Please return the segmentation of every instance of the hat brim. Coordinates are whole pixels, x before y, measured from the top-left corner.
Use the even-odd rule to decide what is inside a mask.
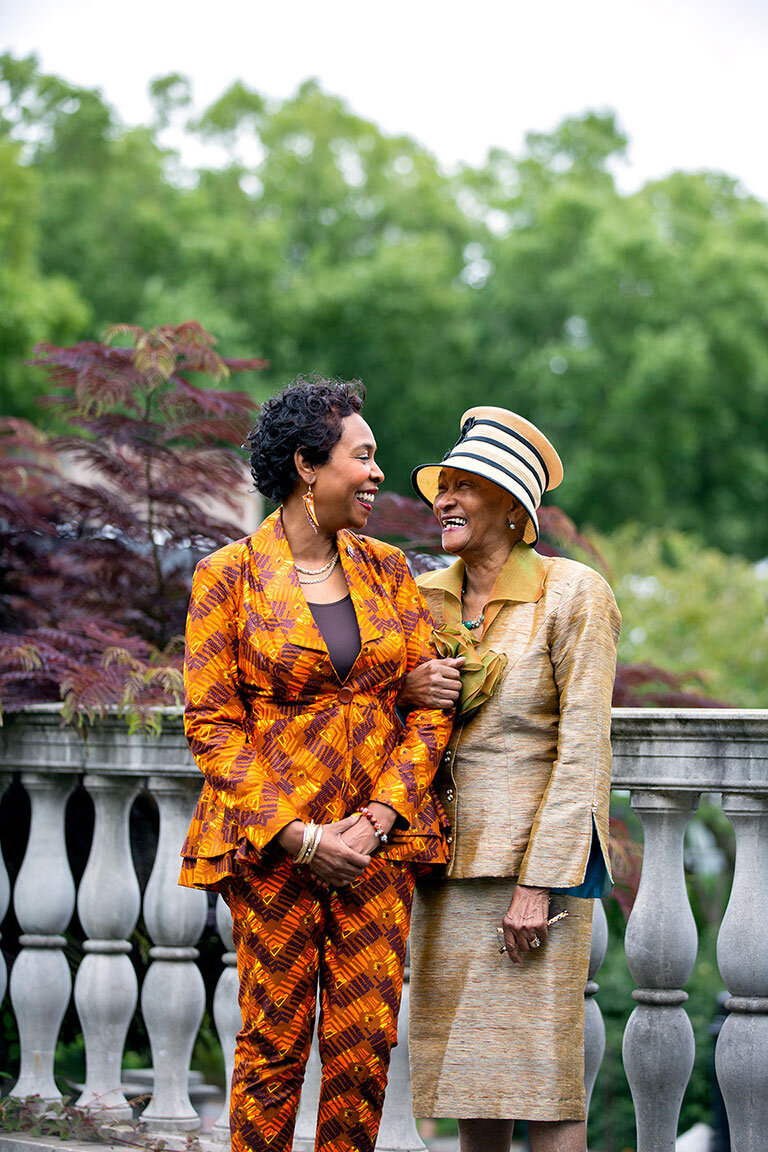
[[[513,477],[492,473],[493,465],[469,460],[463,461],[458,451],[455,457],[437,464],[427,464],[418,466],[411,472],[411,483],[417,495],[431,508],[437,495],[440,473],[446,469],[451,469],[465,471],[486,479],[513,495],[521,505],[528,517],[523,538],[524,542],[535,545],[539,539],[539,526],[535,508],[533,507],[529,493]]]

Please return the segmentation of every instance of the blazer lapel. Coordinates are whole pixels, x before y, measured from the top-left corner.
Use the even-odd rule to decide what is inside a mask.
[[[274,619],[274,627],[279,627],[288,642],[297,647],[319,651],[328,655],[327,649],[301,588],[283,527],[281,513],[280,508],[265,519],[257,531],[250,539],[251,550],[254,561],[253,569],[259,581],[262,594],[267,602],[264,609],[265,624],[269,629],[268,611]]]
[[[287,642],[295,646],[322,652],[328,657],[328,649],[317,626],[299,582],[278,509],[266,519],[250,539],[255,571],[259,574],[261,590],[270,611]],[[380,639],[391,622],[381,616],[389,600],[368,560],[365,548],[353,533],[343,530],[337,536],[340,560],[357,618],[362,650],[366,643]]]
[[[367,553],[361,541],[349,530],[341,530],[337,538],[341,565],[349,588],[357,619],[362,651],[367,643],[381,638],[391,624],[385,615],[390,599],[381,585],[375,571],[369,562]]]

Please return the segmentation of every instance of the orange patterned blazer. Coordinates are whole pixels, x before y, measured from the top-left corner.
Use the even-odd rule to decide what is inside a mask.
[[[335,822],[373,799],[389,805],[399,813],[390,845],[378,853],[392,859],[445,863],[445,815],[430,786],[451,730],[452,714],[437,710],[416,710],[401,723],[394,704],[404,674],[431,656],[432,620],[400,549],[344,530],[338,534],[339,555],[357,616],[362,649],[347,679],[341,684],[298,581],[278,509],[253,535],[223,547],[196,566],[187,624],[185,671],[185,728],[189,747],[206,780],[183,847],[182,886],[215,888],[245,862],[258,860],[275,834],[293,819]]]

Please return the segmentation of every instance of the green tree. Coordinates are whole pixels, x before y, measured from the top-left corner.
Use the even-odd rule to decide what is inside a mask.
[[[624,619],[618,657],[626,662],[647,662],[675,672],[701,677],[706,695],[737,708],[762,708],[768,706],[768,581],[747,561],[701,545],[696,539],[681,533],[650,531],[638,525],[629,525],[610,535],[597,538],[598,547],[609,563],[611,581]]]
[[[97,335],[106,324],[137,314],[145,281],[168,261],[183,242],[184,220],[175,209],[182,197],[166,178],[166,156],[155,140],[155,126],[126,130],[98,91],[81,88],[40,72],[34,57],[19,62],[6,55],[0,58],[0,80],[6,96],[0,119],[8,138],[22,142],[28,170],[34,174],[37,190],[35,217],[38,233],[37,256],[44,273],[68,277],[92,308],[91,335]],[[162,106],[160,85],[155,96]]]
[[[28,262],[3,292],[12,302],[1,340],[0,363],[11,411],[22,411],[21,384],[9,379],[37,336],[98,338],[105,325],[130,317],[147,327],[194,318],[219,334],[234,355],[259,346],[272,365],[255,386],[257,396],[306,370],[363,378],[389,484],[402,493],[414,462],[440,456],[455,438],[460,412],[481,400],[513,407],[543,425],[565,457],[566,479],[556,499],[574,519],[608,531],[626,519],[693,532],[710,544],[758,558],[768,552],[768,448],[762,435],[768,388],[768,219],[765,205],[743,194],[736,181],[715,173],[676,173],[629,196],[619,193],[612,173],[627,144],[612,115],[592,113],[566,120],[551,134],[531,134],[519,155],[494,150],[483,165],[448,176],[423,147],[407,136],[388,136],[309,80],[285,101],[272,101],[238,81],[186,129],[223,150],[224,164],[188,172],[163,144],[165,126],[189,115],[190,83],[177,73],[153,80],[154,120],[127,130],[99,94],[41,73],[35,60],[0,59],[0,141],[10,150],[0,161],[11,173],[0,236],[10,236],[4,221],[19,202]]]
[[[712,543],[760,557],[768,546],[768,524],[760,513],[768,496],[768,455],[761,430],[768,392],[768,221],[765,205],[742,194],[736,182],[722,175],[677,173],[628,197],[618,194],[608,165],[626,146],[611,117],[591,115],[565,122],[552,136],[531,136],[520,160],[496,152],[483,172],[466,175],[492,229],[483,252],[492,269],[483,290],[473,295],[474,311],[483,350],[481,375],[489,398],[525,412],[548,429],[566,459],[566,479],[557,501],[578,521],[609,529],[627,519],[693,530]]]
[[[36,374],[23,363],[36,342],[45,339],[66,341],[79,332],[88,322],[90,309],[73,282],[59,272],[45,274],[40,267],[38,222],[40,183],[38,172],[22,162],[22,145],[3,134],[3,124],[0,119],[0,405],[4,411],[28,417],[34,412],[33,401],[39,387]]]
[[[248,327],[248,342],[266,348],[272,367],[263,379],[276,385],[299,370],[313,369],[344,377],[361,376],[369,387],[368,412],[380,441],[381,455],[394,487],[405,488],[409,469],[424,450],[424,428],[430,428],[436,445],[453,436],[466,379],[462,370],[472,344],[466,313],[466,286],[460,281],[465,247],[478,228],[458,207],[451,184],[425,150],[407,137],[389,138],[311,81],[301,86],[295,97],[273,106],[238,82],[200,120],[197,131],[230,149],[231,163],[222,173],[206,172],[193,197],[225,243],[212,244],[212,230],[197,230],[196,243],[207,246],[214,292]],[[239,157],[258,151],[263,159],[248,173]],[[222,206],[229,206],[222,230]]]

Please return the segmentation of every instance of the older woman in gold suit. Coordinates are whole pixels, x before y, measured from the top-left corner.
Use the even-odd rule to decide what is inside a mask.
[[[459,558],[448,568],[419,578],[433,618],[439,650],[446,656],[466,655],[455,728],[436,778],[437,792],[452,822],[450,864],[419,884],[412,936],[411,1055],[416,1115],[458,1117],[462,1152],[507,1152],[516,1119],[527,1119],[533,1152],[582,1152],[586,1149],[583,1038],[584,991],[590,948],[593,899],[609,891],[608,818],[610,779],[610,710],[620,618],[610,587],[593,569],[569,559],[541,557],[533,548],[538,539],[537,509],[544,491],[560,484],[563,468],[555,449],[535,426],[506,409],[479,406],[463,414],[460,439],[441,463],[414,470],[413,485],[441,522],[443,551]],[[431,662],[409,676],[404,704],[452,704],[459,675],[450,663]]]

